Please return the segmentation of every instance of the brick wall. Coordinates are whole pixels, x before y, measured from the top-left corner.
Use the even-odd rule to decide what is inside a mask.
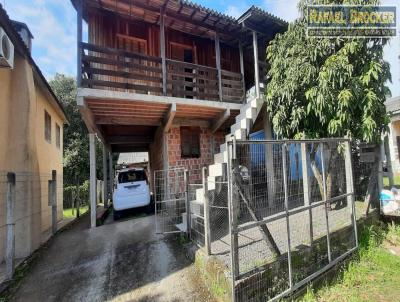
[[[221,132],[212,133],[210,128],[200,128],[200,158],[181,158],[181,150],[180,129],[179,125],[171,128],[167,135],[168,153],[169,168],[178,167],[184,167],[188,169],[190,174],[190,183],[196,183],[201,182],[201,171],[202,167],[210,165],[214,162],[213,155],[219,152],[220,144],[224,143],[224,134]]]

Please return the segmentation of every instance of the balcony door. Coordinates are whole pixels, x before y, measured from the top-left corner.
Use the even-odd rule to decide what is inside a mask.
[[[182,62],[178,63],[172,64],[173,68],[172,67],[174,75],[172,79],[172,88],[174,96],[188,98],[193,99],[196,93],[195,89],[196,83],[196,71],[194,67],[188,64],[186,66],[184,63],[196,64],[195,51],[195,47],[174,42],[170,42],[170,56],[172,60]]]

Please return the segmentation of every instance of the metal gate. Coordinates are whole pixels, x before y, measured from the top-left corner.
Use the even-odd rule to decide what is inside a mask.
[[[350,141],[345,139],[323,139],[317,140],[255,141],[233,141],[228,143],[228,190],[230,235],[230,262],[232,275],[233,301],[271,301],[278,300],[291,293],[327,270],[355,250],[358,246],[355,213]]]
[[[155,207],[156,233],[164,233],[162,234],[170,233],[187,232],[187,213],[186,208],[187,198],[187,182],[185,170],[184,168],[174,168],[176,169],[160,170],[154,172]]]

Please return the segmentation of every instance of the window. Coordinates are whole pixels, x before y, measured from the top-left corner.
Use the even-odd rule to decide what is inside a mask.
[[[56,123],[55,125],[56,133],[56,147],[60,149],[61,145],[61,130],[60,126]]]
[[[121,172],[118,175],[118,183],[123,184],[123,183],[127,183],[139,181],[147,181],[147,178],[144,170],[129,170],[131,171]]]
[[[51,117],[47,111],[45,111],[45,138],[47,142],[51,143]]]
[[[180,129],[181,141],[181,157],[184,158],[199,158],[200,156],[200,128],[198,127],[181,127]]]

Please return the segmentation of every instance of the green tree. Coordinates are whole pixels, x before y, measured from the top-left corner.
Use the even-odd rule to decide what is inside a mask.
[[[279,138],[312,138],[345,137],[370,142],[378,142],[382,133],[386,131],[388,122],[384,102],[390,91],[384,84],[391,79],[389,64],[383,60],[383,48],[388,43],[388,39],[338,38],[311,38],[306,35],[306,18],[300,18],[291,24],[285,33],[277,35],[267,48],[267,60],[270,67],[268,71],[268,82],[266,88],[266,107],[272,122],[273,128]],[[311,150],[311,165],[322,192],[322,178],[316,164],[316,150]],[[339,1],[323,1],[323,4],[377,4],[379,1]],[[326,159],[327,172],[335,164],[337,152],[333,152],[333,156]],[[331,175],[327,175],[328,191],[332,181]],[[301,0],[299,4],[301,10],[305,9],[305,1]]]
[[[69,124],[64,127],[64,181],[66,185],[74,184],[76,176],[80,182],[89,179],[89,149],[88,132],[85,124],[81,117],[76,101],[76,94],[77,92],[75,79],[61,74],[56,74],[55,77],[48,82],[65,109],[69,122]],[[97,178],[102,178],[102,148],[100,143],[96,143]]]

